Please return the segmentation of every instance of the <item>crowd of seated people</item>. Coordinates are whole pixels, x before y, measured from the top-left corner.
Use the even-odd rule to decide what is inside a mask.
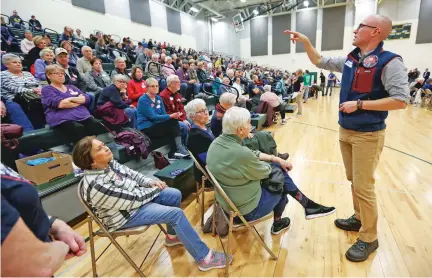
[[[292,165],[287,162],[288,154],[277,153],[277,146],[271,134],[267,132],[250,133],[250,111],[262,102],[268,102],[273,109],[280,112],[285,124],[285,104],[281,98],[292,91],[291,74],[286,71],[276,70],[218,55],[184,48],[167,43],[144,39],[135,46],[131,39],[126,37],[118,43],[109,35],[98,32],[87,39],[78,31],[66,26],[57,40],[53,40],[48,36],[33,36],[32,32],[25,32],[25,39],[20,43],[28,71],[24,71],[21,58],[14,54],[4,54],[1,62],[8,68],[1,73],[2,82],[1,117],[22,126],[26,132],[48,126],[65,134],[76,144],[73,153],[74,163],[85,172],[82,182],[91,199],[90,204],[111,231],[148,224],[164,223],[168,224],[167,246],[183,245],[199,264],[201,270],[225,267],[225,254],[210,250],[193,229],[180,208],[181,195],[178,190],[170,189],[162,182],[154,181],[116,162],[107,146],[93,136],[107,131],[101,122],[117,130],[127,127],[138,129],[154,141],[168,139],[170,150],[167,157],[171,160],[187,157],[190,150],[203,166],[207,165],[235,203],[248,220],[253,220],[274,210],[275,216],[271,232],[276,235],[290,226],[290,219],[281,217],[289,195],[296,199],[304,208],[307,220],[335,212],[334,208],[323,206],[312,201],[301,192],[288,175]],[[269,177],[272,167],[283,171],[284,181],[282,190],[276,194],[260,186],[260,181]],[[212,94],[220,99],[211,119],[205,101],[199,98],[202,93]],[[39,101],[39,109],[28,109],[22,98],[30,95]],[[114,69],[108,72],[103,70],[103,63],[114,63]],[[110,121],[113,111],[122,116]],[[113,194],[113,184],[122,194]],[[154,210],[155,206],[164,211],[160,215]],[[210,128],[206,127],[210,119]]]

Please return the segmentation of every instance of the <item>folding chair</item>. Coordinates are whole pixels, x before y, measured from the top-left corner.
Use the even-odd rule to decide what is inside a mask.
[[[141,234],[148,230],[151,226],[142,226],[110,232],[108,230],[101,221],[94,213],[92,209],[88,203],[84,199],[84,190],[81,182],[78,186],[78,195],[79,199],[84,206],[88,214],[87,220],[88,224],[90,242],[91,260],[93,273],[93,277],[97,277],[96,263],[98,260],[112,244],[113,244],[122,255],[141,277],[146,277],[141,270],[141,268],[144,263],[162,231],[165,235],[167,234],[164,228],[159,224],[158,225],[161,231],[160,230],[146,255],[139,268],[136,264],[126,252],[119,244],[116,240],[116,238],[122,236],[127,236]],[[96,259],[95,257],[94,238],[95,234],[101,237],[108,237],[111,242]],[[93,231],[93,220],[97,223],[100,228],[94,235]]]
[[[245,230],[249,230],[253,229],[255,231],[252,233],[258,242],[264,247],[271,257],[271,259],[276,260],[277,258],[275,254],[272,251],[266,244],[254,226],[258,224],[272,218],[273,216],[273,212],[259,219],[252,221],[248,222],[243,216],[224,191],[213,175],[208,168],[208,166],[205,167],[210,178],[215,187],[216,194],[223,198],[225,202],[229,205],[231,211],[226,211],[229,215],[229,232],[227,238],[227,247],[223,248],[227,259],[228,258],[230,253],[230,246],[232,234],[233,232]],[[212,229],[213,235],[216,235],[215,217],[213,217]],[[229,272],[229,262],[230,261],[226,260],[225,276],[228,276]],[[234,225],[233,222],[235,217],[239,217],[242,222],[243,223]],[[216,212],[216,207],[220,206],[215,197],[214,202],[214,207]],[[220,237],[219,237],[222,247],[224,246]]]
[[[209,177],[208,174],[205,169],[203,169],[199,162],[197,160],[191,152],[189,150],[189,153],[194,162],[195,165],[202,174],[201,185],[197,181],[196,184],[196,202],[199,203],[200,201],[199,199],[201,194],[201,227],[205,226],[204,225],[204,216],[205,188],[205,184],[207,180],[211,182],[214,185],[212,181]]]

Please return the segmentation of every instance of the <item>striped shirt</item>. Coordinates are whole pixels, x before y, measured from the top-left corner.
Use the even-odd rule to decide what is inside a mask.
[[[1,87],[5,93],[3,95],[6,99],[11,100],[15,97],[15,95],[27,92],[32,92],[33,88],[39,87],[39,81],[30,73],[22,70],[22,76],[16,75],[6,70],[1,72]]]
[[[104,224],[110,232],[114,231],[122,227],[137,211],[143,205],[150,202],[160,194],[160,189],[157,187],[151,187],[151,179],[138,172],[131,169],[121,164],[114,160],[112,160],[107,168],[103,170],[88,170],[84,171],[84,176],[80,183],[81,196],[92,208],[95,214]]]

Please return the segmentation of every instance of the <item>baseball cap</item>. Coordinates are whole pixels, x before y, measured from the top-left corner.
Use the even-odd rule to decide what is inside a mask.
[[[55,51],[55,56],[57,56],[62,53],[68,54],[69,53],[65,50],[67,49],[61,48],[56,48]]]

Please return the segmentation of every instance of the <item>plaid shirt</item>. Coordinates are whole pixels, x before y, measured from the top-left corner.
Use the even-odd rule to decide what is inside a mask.
[[[15,95],[27,92],[33,92],[33,88],[39,87],[39,82],[31,73],[24,71],[22,72],[23,76],[18,76],[6,70],[1,72],[1,80],[2,96],[9,100],[14,100]]]
[[[112,160],[107,168],[103,170],[88,170],[84,171],[84,176],[80,183],[82,197],[92,208],[95,214],[104,224],[110,232],[121,228],[137,211],[143,205],[150,202],[160,194],[160,189],[157,187],[151,187],[150,184],[152,180],[144,175],[121,164],[114,160]]]

